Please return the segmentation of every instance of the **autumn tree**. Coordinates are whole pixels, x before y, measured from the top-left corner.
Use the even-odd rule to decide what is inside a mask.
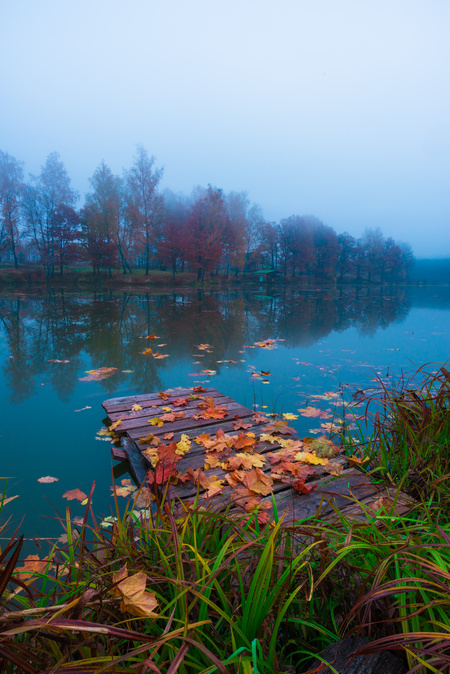
[[[6,152],[0,151],[0,250],[6,251],[11,257],[16,268],[18,267],[19,232],[20,210],[21,199],[23,191],[23,174],[22,163]]]
[[[224,243],[226,238],[229,221],[225,206],[222,190],[209,185],[204,196],[200,198],[194,203],[188,223],[192,236],[193,247],[191,257],[191,264],[197,271],[197,278],[203,282],[205,272],[210,271],[217,268],[224,255]]]
[[[54,216],[55,250],[55,264],[59,267],[61,277],[63,274],[63,269],[67,264],[75,262],[80,257],[80,243],[81,233],[79,216],[73,208],[65,205],[60,205],[56,210]]]
[[[56,258],[55,217],[58,209],[62,206],[74,207],[77,196],[76,192],[71,189],[69,176],[57,152],[53,152],[48,156],[45,164],[42,168],[39,176],[31,178],[31,182],[25,187],[23,201],[25,218],[27,223],[29,235],[38,253],[41,262],[45,269],[47,278],[53,278],[55,271]]]
[[[173,281],[175,279],[175,274],[179,265],[183,270],[185,261],[192,256],[192,232],[188,223],[190,212],[188,200],[181,195],[176,195],[167,190],[164,197],[164,211],[162,221],[159,230],[159,235],[157,243],[158,249],[158,256],[160,260],[171,268]]]
[[[122,205],[121,190],[121,179],[113,174],[110,168],[102,161],[89,180],[92,190],[86,197],[84,217],[84,229],[87,247],[90,252],[91,261],[94,257],[98,264],[101,260],[101,266],[107,266],[110,278],[112,274],[112,268],[117,265],[118,257],[120,255],[124,266],[124,259],[121,233],[119,231]],[[95,247],[99,249],[96,253]],[[90,227],[93,231],[89,232]]]
[[[150,263],[150,258],[152,250],[152,236],[155,225],[162,212],[163,200],[158,191],[158,186],[163,174],[163,169],[158,169],[155,165],[155,160],[153,156],[149,157],[147,152],[142,146],[138,146],[134,162],[130,170],[126,172],[128,207],[128,215],[142,246],[145,262],[145,274],[149,275]]]

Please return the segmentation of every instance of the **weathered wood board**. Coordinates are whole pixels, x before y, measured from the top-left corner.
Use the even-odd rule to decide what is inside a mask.
[[[254,412],[212,388],[193,393],[194,389],[177,389],[166,391],[167,398],[163,399],[160,392],[105,400],[103,404],[110,424],[120,422],[114,431],[121,436],[122,449],[112,447],[112,456],[118,460],[128,460],[131,472],[138,485],[142,485],[153,468],[143,453],[147,446],[138,440],[152,434],[166,444],[180,441],[182,434],[193,440],[202,432],[214,437],[219,429],[228,435],[255,433],[258,439],[265,424],[271,421],[259,422]],[[395,510],[400,513],[410,509],[411,502],[402,494],[397,494],[395,489],[386,489],[372,483],[369,478],[357,469],[348,467],[347,458],[338,454],[333,460],[342,466],[343,471],[341,475],[334,477],[326,473],[323,465],[308,466],[312,471],[305,483],[316,488],[308,494],[297,493],[288,482],[278,481],[273,482],[273,494],[262,497],[262,503],[272,504],[274,498],[279,516],[285,514],[284,524],[289,525],[315,516],[318,512],[323,519],[331,519],[340,513],[349,514],[355,519],[364,518],[364,509],[380,502],[380,497],[386,499],[385,503],[395,501]],[[204,469],[205,449],[203,445],[192,442],[189,452],[180,458],[176,465],[178,472],[185,474],[189,470]],[[168,489],[168,495],[178,501],[192,502],[197,494],[202,498],[206,492],[201,486],[190,481],[160,486]],[[212,399],[214,406],[226,406],[226,416],[221,419],[209,419],[193,418],[198,415],[199,396],[203,399]],[[163,407],[185,412],[184,418],[166,422],[161,426],[151,425],[151,421],[165,413]],[[232,501],[232,489],[226,482],[219,496],[213,497],[214,502],[232,506],[232,510],[239,509],[239,500]],[[253,450],[262,455],[281,449],[281,444],[259,441]],[[226,478],[227,471],[218,466],[204,472],[216,476],[218,480]],[[243,431],[233,428],[237,421],[250,425]],[[269,475],[273,468],[267,460],[262,472]],[[177,407],[173,403],[181,398],[188,398],[185,405]],[[172,432],[174,437],[166,441],[162,436]],[[295,440],[300,439],[292,433],[283,437]]]

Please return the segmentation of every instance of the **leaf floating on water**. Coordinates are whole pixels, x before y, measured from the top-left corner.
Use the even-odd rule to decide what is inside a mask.
[[[68,363],[71,361],[69,360],[63,359],[65,360],[57,359],[50,359],[46,362],[63,363]]]
[[[63,494],[63,498],[65,498],[70,501],[70,500],[74,500],[83,501],[87,498],[87,495],[79,489],[77,489],[79,488],[67,491]]]
[[[51,483],[58,481],[59,481],[59,478],[54,477],[50,476],[45,476],[40,478],[39,478],[36,480],[40,483],[48,484]]]
[[[298,415],[297,415],[290,413],[283,413],[283,418],[287,420],[294,420],[298,419]]]
[[[75,410],[75,412],[79,412],[84,411],[89,409],[93,409],[92,408],[91,406],[86,406],[83,408]]]
[[[202,374],[205,374],[209,376],[211,375],[215,375],[218,373],[214,370],[212,370],[206,369],[201,371]]]
[[[48,572],[56,567],[50,563],[48,557],[41,560],[38,555],[28,555],[24,561],[24,565],[20,567],[15,567],[15,573],[19,573],[22,580],[30,579],[34,574],[44,574],[48,565]]]
[[[153,355],[154,358],[157,359],[162,359],[166,358],[170,356],[170,354],[162,354],[158,352],[154,352]]]
[[[88,375],[87,377],[79,378],[79,381],[99,381],[103,379],[108,378],[113,375],[120,371],[118,368],[110,367],[102,367],[95,370],[85,371]]]
[[[305,408],[299,408],[298,410],[302,416],[309,417],[326,418],[330,418],[332,415],[331,410],[321,410],[320,408],[316,408],[312,406],[308,406]]]
[[[148,335],[143,338],[146,339],[153,340],[160,339],[160,337],[153,334],[149,335]]]
[[[151,348],[147,348],[141,353],[146,356],[150,356],[154,353],[153,352]]]

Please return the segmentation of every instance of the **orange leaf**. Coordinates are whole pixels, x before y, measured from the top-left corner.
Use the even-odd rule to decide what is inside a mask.
[[[167,401],[169,398],[170,397],[168,393],[164,392],[159,392],[158,395],[161,398],[165,401]]]
[[[113,582],[118,584],[110,591],[114,594],[122,597],[121,610],[140,617],[152,617],[157,615],[153,610],[158,604],[155,593],[146,592],[146,585],[147,577],[145,573],[139,572],[129,577],[126,566],[113,575]]]
[[[264,495],[269,495],[272,491],[273,479],[268,475],[264,474],[260,468],[256,468],[246,473],[243,483],[253,492],[258,493]]]
[[[79,489],[77,489],[79,488],[67,491],[63,494],[63,497],[70,501],[70,500],[74,500],[83,501],[87,498],[87,495]]]
[[[306,417],[329,418],[332,416],[331,410],[323,410],[310,406],[305,407],[307,408],[299,408],[298,410],[301,414],[301,415]]]
[[[193,391],[197,393],[204,392],[207,390],[200,385],[196,387],[193,387]]]
[[[178,398],[174,400],[173,400],[171,404],[177,407],[184,406],[186,406],[188,401],[188,398]]]
[[[112,431],[116,429],[122,422],[122,420],[120,419],[110,425],[108,428],[108,431]]]
[[[217,479],[216,475],[211,476],[207,476],[204,472],[199,475],[199,484],[207,491],[203,498],[209,498],[221,493],[224,485],[224,481]]]
[[[247,451],[251,451],[253,449],[257,442],[256,438],[240,433],[237,439],[233,443],[236,450],[243,449]]]
[[[152,349],[150,348],[146,348],[142,353],[144,354],[142,355],[148,356],[152,355]]]
[[[194,439],[197,444],[202,444],[210,439],[210,435],[205,433],[202,433]]]
[[[38,555],[28,555],[24,561],[24,565],[20,567],[16,567],[14,572],[17,573],[19,571],[21,580],[25,580],[31,577],[35,574],[44,574],[48,564],[49,564],[49,559],[47,558],[40,560]],[[54,564],[50,564],[47,570],[51,570],[55,568]]]
[[[302,452],[298,452],[295,456],[296,461],[302,461],[309,464],[314,465],[325,465],[329,462],[327,458],[319,458],[316,454],[312,453]]]
[[[173,439],[174,435],[174,433],[172,432],[168,432],[163,435],[163,439],[168,440],[169,440]]]

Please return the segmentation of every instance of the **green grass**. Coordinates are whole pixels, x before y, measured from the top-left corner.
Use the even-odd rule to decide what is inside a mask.
[[[344,438],[347,452],[367,453],[374,476],[394,482],[415,497],[415,504],[406,515],[381,506],[377,513],[362,504],[366,518],[352,520],[336,510],[332,522],[316,518],[286,529],[281,513],[275,513],[275,522],[263,526],[254,518],[230,516],[230,512],[197,502],[181,511],[172,503],[159,503],[155,510],[137,509],[131,500],[124,510],[116,502],[116,520],[109,530],[100,525],[91,506],[91,492],[82,525],[73,525],[69,508],[61,522],[69,541],[50,550],[52,562],[28,579],[18,569],[21,543],[16,531],[0,554],[1,611],[0,618],[0,672],[158,672],[162,674],[227,672],[231,674],[307,672],[313,657],[333,642],[348,636],[369,636],[370,642],[362,652],[391,649],[407,662],[411,672],[446,672],[450,665],[450,524],[448,508],[448,455],[449,376],[446,367],[428,374],[421,370],[414,377],[370,400],[367,422],[374,425],[369,442],[364,439],[362,422],[359,433]],[[145,579],[146,599],[155,598],[154,615],[139,615],[139,609],[125,606],[118,573]],[[416,473],[423,479],[418,488]]]

